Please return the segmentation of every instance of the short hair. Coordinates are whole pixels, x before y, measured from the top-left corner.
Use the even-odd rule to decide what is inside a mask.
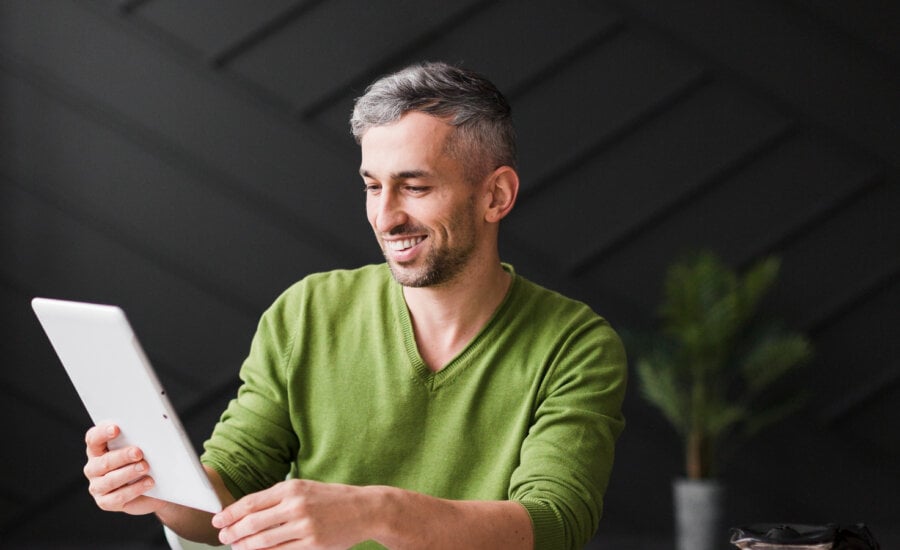
[[[466,172],[474,175],[474,168],[482,171],[478,176],[501,166],[517,167],[516,138],[511,116],[511,109],[506,99],[493,83],[478,73],[442,62],[425,62],[412,65],[381,78],[368,87],[363,96],[356,99],[350,123],[353,136],[359,144],[365,132],[372,127],[393,123],[410,111],[421,112],[445,120],[456,129],[446,145],[450,153],[467,164]],[[476,159],[477,168],[468,159]]]

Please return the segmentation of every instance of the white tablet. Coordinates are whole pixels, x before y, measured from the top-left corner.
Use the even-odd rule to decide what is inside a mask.
[[[31,305],[94,423],[111,422],[120,427],[121,435],[109,443],[111,449],[132,445],[141,448],[150,467],[149,475],[154,478],[155,486],[145,494],[164,500],[215,513],[221,510],[221,504],[199,461],[182,425],[155,374],[124,313],[119,307],[39,298],[35,298]]]

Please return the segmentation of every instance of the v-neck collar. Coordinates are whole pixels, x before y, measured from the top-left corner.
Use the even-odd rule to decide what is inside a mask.
[[[489,319],[477,334],[441,369],[437,371],[432,371],[421,357],[416,341],[411,316],[403,294],[402,286],[391,277],[390,282],[396,316],[400,326],[405,350],[409,366],[413,371],[416,377],[429,391],[436,391],[463,372],[471,362],[469,359],[478,352],[492,326],[502,318],[508,308],[508,304],[518,283],[518,279],[512,266],[504,263],[503,268],[511,277],[511,281],[504,298]]]

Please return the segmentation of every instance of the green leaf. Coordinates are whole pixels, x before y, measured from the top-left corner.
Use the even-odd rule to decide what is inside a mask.
[[[762,429],[787,417],[796,412],[804,406],[808,399],[808,392],[802,391],[784,400],[778,404],[757,412],[748,418],[745,424],[743,435],[748,438],[757,435]]]
[[[780,259],[770,257],[759,261],[752,266],[742,278],[740,286],[741,315],[743,319],[749,319],[755,314],[763,297],[773,286],[780,270]]]
[[[645,358],[638,361],[636,369],[642,394],[649,402],[658,408],[679,433],[685,433],[688,428],[688,399],[686,390],[679,383],[676,370],[662,359],[657,357],[658,362]]]
[[[706,411],[705,420],[705,428],[708,434],[717,439],[725,432],[746,419],[748,415],[748,411],[745,406],[736,404],[728,404],[718,400],[714,402],[711,402]]]
[[[812,354],[811,344],[804,336],[797,334],[785,334],[783,335],[769,335],[759,342],[748,352],[741,365],[741,370],[750,393],[757,395],[786,374],[808,361]]]

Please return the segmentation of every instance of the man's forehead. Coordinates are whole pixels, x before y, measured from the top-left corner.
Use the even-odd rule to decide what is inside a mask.
[[[434,159],[445,156],[447,140],[454,127],[434,117],[418,113],[410,113],[393,123],[370,128],[361,137],[361,151],[364,166],[367,162],[408,159]]]

